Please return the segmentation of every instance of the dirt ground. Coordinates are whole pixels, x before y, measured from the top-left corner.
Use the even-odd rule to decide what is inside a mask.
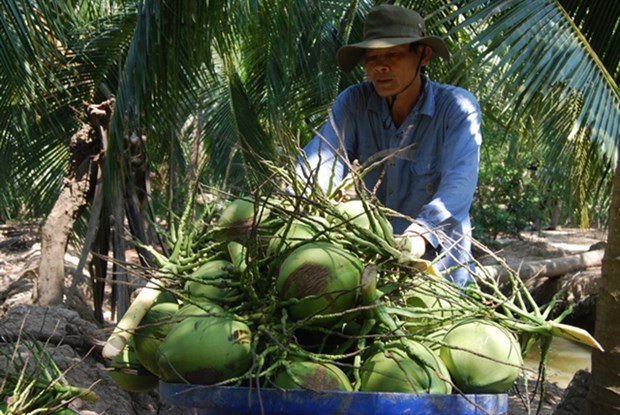
[[[75,382],[93,382],[101,389],[99,394],[107,400],[98,406],[81,403],[78,409],[81,415],[109,414],[113,415],[186,413],[180,410],[167,407],[159,402],[156,392],[148,394],[130,394],[118,390],[110,379],[101,360],[95,356],[102,343],[108,336],[114,324],[110,323],[103,327],[97,325],[91,315],[88,295],[82,290],[79,295],[66,310],[55,310],[54,317],[62,320],[67,327],[74,325],[65,336],[71,338],[70,333],[77,332],[88,333],[89,342],[83,343],[86,337],[82,336],[82,347],[74,347],[70,353],[79,354],[87,350],[93,355],[88,359],[82,356],[82,365],[88,366],[84,374]],[[42,312],[33,305],[32,296],[40,254],[38,223],[28,224],[0,224],[0,322],[13,314],[13,322],[18,317],[23,319],[27,315],[35,315]],[[517,263],[521,261],[559,257],[587,251],[595,244],[606,240],[605,232],[596,230],[558,229],[522,233],[519,238],[508,238],[500,239],[501,246],[494,250],[494,254],[510,263]],[[543,415],[579,413],[579,404],[584,398],[577,393],[577,410],[558,408],[564,394],[564,388],[552,383],[548,387],[539,413]],[[511,393],[508,415],[536,414],[537,398],[528,403],[528,393]],[[75,268],[78,261],[77,254],[69,252],[65,259],[67,269]],[[600,269],[589,270],[594,277],[600,274]],[[72,355],[73,360],[80,357]],[[0,336],[4,335],[0,328]]]

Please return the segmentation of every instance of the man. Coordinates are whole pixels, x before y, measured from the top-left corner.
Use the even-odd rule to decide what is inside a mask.
[[[306,147],[298,165],[298,174],[328,191],[344,179],[354,161],[359,163],[365,186],[383,205],[403,215],[391,219],[395,234],[402,234],[408,238],[414,255],[437,261],[436,268],[461,287],[472,279],[470,208],[477,182],[481,136],[481,112],[478,102],[471,93],[461,88],[432,81],[424,73],[424,68],[437,56],[449,61],[449,51],[441,38],[426,35],[424,21],[418,13],[402,7],[384,4],[371,8],[366,19],[363,41],[341,47],[337,54],[338,65],[347,73],[359,63],[364,64],[367,80],[346,89],[335,100],[329,118],[320,131]]]

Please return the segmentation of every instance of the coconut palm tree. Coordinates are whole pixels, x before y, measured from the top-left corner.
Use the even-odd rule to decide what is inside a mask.
[[[114,114],[106,128],[106,154],[101,167],[101,201],[84,207],[91,210],[90,233],[85,231],[87,247],[97,246],[107,254],[111,229],[124,236],[125,217],[135,238],[147,238],[147,207],[174,213],[185,193],[188,174],[199,174],[211,191],[246,192],[270,182],[268,164],[285,165],[296,145],[304,143],[325,117],[326,109],[339,90],[363,77],[359,70],[343,76],[334,67],[334,53],[341,44],[361,38],[363,17],[372,4],[371,0],[281,0],[209,2],[182,2],[170,0],[87,2],[76,0],[49,2],[6,0],[0,6],[1,44],[0,178],[0,215],[10,216],[22,208],[36,216],[49,213],[56,199],[69,161],[67,143],[84,119],[83,102],[98,103],[114,96]],[[484,107],[487,123],[501,127],[510,143],[506,163],[524,151],[535,152],[541,164],[560,174],[556,182],[579,205],[609,196],[611,177],[616,164],[619,122],[618,5],[600,0],[453,0],[402,0],[399,4],[414,7],[427,17],[432,31],[445,35],[455,57],[449,65],[429,68],[434,78],[463,85],[475,91]],[[612,352],[620,336],[603,316],[613,316],[619,307],[612,294],[620,292],[613,275],[618,242],[614,241],[615,207],[619,202],[616,196],[611,207],[610,233],[596,335],[609,352],[593,355],[592,406],[619,407],[604,392],[617,376],[602,370],[619,357]],[[144,200],[134,182],[142,172],[152,181],[141,181],[146,192],[151,183],[156,190]],[[197,154],[207,159],[205,171],[195,171]],[[106,278],[104,262],[99,277]]]

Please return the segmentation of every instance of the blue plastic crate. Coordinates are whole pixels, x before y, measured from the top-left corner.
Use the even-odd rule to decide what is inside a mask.
[[[193,408],[195,415],[366,415],[507,415],[508,399],[507,394],[453,395],[331,391],[317,392],[298,390],[260,389],[240,387],[212,387],[200,385],[176,384],[160,382],[159,390],[162,401],[176,407]]]

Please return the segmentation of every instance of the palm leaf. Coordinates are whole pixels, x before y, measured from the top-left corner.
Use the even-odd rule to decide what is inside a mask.
[[[504,1],[480,1],[474,0],[446,17],[444,24],[455,22],[451,34],[459,33],[464,30],[474,33],[471,43],[465,46],[457,56],[457,62],[452,71],[452,77],[457,82],[464,82],[465,74],[484,72],[485,67],[494,66],[494,72],[484,79],[477,79],[477,92],[482,102],[493,103],[494,107],[487,109],[508,115],[507,120],[518,118],[524,120],[530,118],[539,120],[539,156],[545,165],[561,166],[573,185],[572,192],[577,204],[585,204],[584,193],[579,190],[585,187],[609,190],[611,166],[615,166],[619,135],[620,99],[615,81],[583,34],[560,3],[552,0]],[[565,112],[570,107],[571,120],[553,115]]]
[[[96,30],[109,29],[104,18],[111,11],[106,6],[91,7],[90,2],[33,2],[15,0],[3,2],[0,8],[0,19],[2,43],[0,47],[0,60],[3,86],[0,98],[2,137],[0,144],[3,161],[0,165],[0,176],[13,178],[0,184],[0,193],[9,192],[32,215],[40,215],[48,211],[56,199],[68,162],[67,144],[72,134],[80,126],[83,103],[91,101],[96,87],[105,76],[104,66],[95,67],[88,52],[92,45],[87,41],[98,37]],[[126,16],[127,8],[114,8],[122,16]],[[119,50],[119,37],[110,50]],[[113,66],[111,60],[106,67]]]

